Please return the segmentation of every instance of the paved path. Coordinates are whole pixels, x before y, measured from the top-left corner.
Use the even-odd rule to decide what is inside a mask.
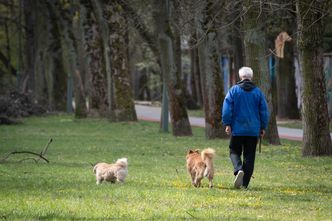
[[[135,107],[138,119],[147,121],[158,122],[160,121],[161,113],[161,108],[159,107],[155,107],[140,105],[135,105]],[[302,129],[295,129],[283,127],[278,127],[278,129],[279,137],[285,139],[291,140],[302,141],[303,135],[303,133]],[[205,127],[205,122],[204,118],[196,117],[189,117],[189,121],[192,126]]]

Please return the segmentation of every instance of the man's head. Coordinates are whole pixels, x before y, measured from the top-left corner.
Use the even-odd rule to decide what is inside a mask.
[[[243,67],[239,69],[239,76],[241,80],[247,79],[251,80],[253,77],[253,70],[249,67]]]

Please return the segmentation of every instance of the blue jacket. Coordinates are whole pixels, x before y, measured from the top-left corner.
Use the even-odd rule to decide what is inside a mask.
[[[259,88],[254,85],[254,83],[246,79],[239,82],[235,85],[229,89],[222,106],[222,120],[223,124],[227,126],[231,126],[232,132],[232,136],[260,136],[260,129],[266,129],[268,124],[269,116],[268,108],[267,103],[265,97]]]

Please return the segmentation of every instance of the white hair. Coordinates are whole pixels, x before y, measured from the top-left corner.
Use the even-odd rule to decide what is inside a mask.
[[[121,158],[117,160],[116,163],[118,163],[126,165],[128,164],[127,158]]]
[[[242,79],[249,79],[251,80],[253,76],[253,70],[249,67],[243,67],[239,69],[239,77]]]

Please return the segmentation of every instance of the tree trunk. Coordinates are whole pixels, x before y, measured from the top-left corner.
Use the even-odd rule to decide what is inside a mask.
[[[216,29],[216,19],[211,8],[213,1],[207,1],[206,5],[202,5],[196,17],[197,31],[197,36],[200,41],[198,44],[198,52],[202,89],[205,118],[205,134],[208,139],[227,137],[221,119],[222,103],[224,99],[223,80],[220,76],[220,68],[219,61],[220,59],[218,47],[218,35]]]
[[[128,51],[129,47],[128,30],[128,23],[127,18],[122,7],[117,3],[110,3],[110,12],[109,10],[110,16],[109,21],[110,39],[111,57],[113,82],[114,94],[114,110],[116,121],[136,121],[137,119],[134,103],[131,87],[131,82],[129,72],[129,56]]]
[[[22,81],[22,85],[20,86],[21,90],[21,92],[33,91],[34,93],[35,89],[35,74],[34,65],[36,57],[35,47],[34,40],[36,38],[35,27],[36,20],[35,1],[33,0],[25,0],[27,1],[23,1],[23,6],[24,20],[26,29],[25,33],[24,52],[24,64],[25,62],[24,69],[24,80]]]
[[[93,8],[93,9],[100,32],[103,47],[103,56],[106,74],[107,86],[107,102],[108,106],[107,113],[108,116],[111,121],[116,121],[116,118],[114,112],[114,93],[112,71],[111,55],[110,42],[110,32],[109,28],[108,21],[109,18],[105,19],[105,17],[106,3],[104,4],[102,0],[94,0],[96,1],[91,1]]]
[[[78,38],[82,43],[78,45],[80,66],[84,68],[86,73],[86,84],[90,107],[89,114],[91,116],[106,116],[108,108],[107,99],[107,77],[105,67],[105,61],[103,56],[102,43],[99,27],[97,24],[95,13],[94,15],[93,10],[92,4],[88,1],[84,1],[79,5],[80,9],[80,18],[79,25],[80,29],[78,32]]]
[[[277,97],[278,117],[280,118],[295,119],[299,119],[299,110],[297,106],[297,100],[295,86],[295,71],[294,62],[293,43],[286,42],[285,47],[284,54],[284,58],[277,59],[277,92],[278,96]]]
[[[164,78],[167,85],[167,88],[170,105],[170,112],[172,124],[172,132],[174,136],[191,136],[192,132],[188,117],[187,112],[185,108],[185,100],[184,93],[179,71],[176,64],[175,55],[174,36],[170,27],[169,18],[170,20],[170,1],[164,1],[154,0],[154,10],[156,10],[155,22],[157,29],[159,48],[160,57],[163,75],[163,79]]]
[[[78,64],[78,53],[76,41],[73,29],[77,26],[72,25],[72,16],[71,11],[66,8],[63,8],[62,4],[58,2],[49,1],[50,7],[55,12],[54,20],[57,21],[58,27],[61,31],[62,61],[65,66],[65,72],[63,69],[63,73],[66,73],[66,78],[68,79],[72,76],[74,76],[74,85],[75,107],[75,117],[79,118],[86,117],[87,115],[86,98],[84,80],[84,70],[80,70],[81,64]],[[63,83],[63,86],[66,86],[66,83]],[[65,92],[62,97],[67,97],[64,96]]]
[[[270,144],[280,145],[280,141],[277,128],[276,119],[276,115],[275,111],[273,107],[271,91],[271,85],[268,66],[268,61],[266,57],[267,52],[266,47],[266,33],[264,33],[264,22],[266,18],[264,18],[264,14],[261,14],[259,10],[259,5],[253,5],[252,1],[247,0],[244,3],[244,7],[249,9],[245,16],[244,15],[243,24],[245,33],[244,35],[244,39],[245,55],[246,65],[250,66],[254,71],[254,75],[253,79],[256,85],[262,90],[266,97],[270,113],[270,118],[267,130],[266,137]]]
[[[329,121],[327,103],[327,97],[324,72],[323,71],[323,51],[322,46],[323,42],[324,24],[323,18],[328,9],[331,9],[331,1],[326,0],[321,2],[308,0],[302,1],[297,0],[296,3],[298,26],[298,46],[300,63],[303,79],[303,104],[302,109],[303,131],[303,147],[302,154],[305,156],[313,156],[332,155],[332,147],[329,126]]]
[[[87,49],[86,36],[84,36],[86,27],[84,21],[86,21],[87,12],[84,10],[86,9],[84,5],[85,4],[78,0],[76,1],[77,7],[77,12],[79,12],[79,16],[74,18],[73,27],[72,33],[74,34],[76,41],[72,53],[67,56],[72,56],[71,61],[76,63],[70,64],[69,65],[68,79],[71,79],[72,76],[74,80],[74,95],[76,107],[75,110],[75,118],[84,118],[89,116],[93,112],[91,109],[92,106],[89,99],[89,105],[87,105],[88,98],[91,98],[89,93],[91,88],[92,80],[90,79],[91,75],[89,71],[88,59],[90,58],[87,54]],[[70,46],[70,42],[66,43]],[[89,31],[93,32],[91,28]]]
[[[45,50],[48,46],[47,38],[48,34],[47,17],[47,10],[45,4],[36,2],[36,6],[35,10],[36,16],[36,24],[34,28],[36,34],[36,38],[34,38],[33,44],[35,48],[36,52],[33,66],[34,68],[34,83],[35,87],[34,96],[37,101],[40,105],[46,106],[48,98],[47,95],[47,87],[45,81],[44,58],[45,60]]]
[[[243,37],[241,32],[236,28],[232,26],[232,31],[234,36],[232,39],[232,46],[234,54],[233,56],[234,58],[234,70],[236,70],[231,73],[231,80],[232,84],[235,84],[239,79],[238,70],[244,65],[243,48]],[[239,23],[241,22],[237,22],[235,23]]]
[[[56,21],[54,11],[50,8],[48,0],[47,2],[34,2],[36,7],[35,6],[36,20],[34,30],[37,36],[32,43],[36,49],[36,59],[34,60],[35,82],[35,96],[38,102],[43,105],[47,105],[49,110],[64,109],[66,103],[65,100],[66,87],[63,63],[61,57],[61,43],[59,30],[55,22]]]
[[[203,101],[202,94],[200,77],[199,64],[198,49],[197,45],[196,28],[195,29],[193,24],[193,29],[194,29],[189,42],[190,51],[189,49],[191,64],[190,82],[191,84],[192,98],[195,102],[196,106],[200,108],[201,107],[203,106]]]
[[[276,55],[276,68],[277,90],[277,114],[279,118],[294,119],[300,119],[300,112],[297,103],[296,87],[295,74],[295,64],[294,64],[296,45],[296,39],[292,38],[291,41],[287,40],[284,46],[284,57],[279,59]],[[282,32],[286,32],[290,36],[294,36],[294,33],[296,33],[296,18],[293,13],[293,9],[295,12],[295,2],[292,2],[291,6],[291,10],[281,11],[278,13],[280,18],[279,21],[280,25],[277,33],[273,34],[272,43],[274,49],[276,37]],[[286,0],[282,0],[282,5],[290,2]]]
[[[49,67],[49,75],[51,79],[50,84],[52,88],[52,92],[54,99],[54,109],[63,111],[66,110],[66,103],[67,81],[67,75],[65,71],[65,65],[61,55],[62,41],[61,36],[63,31],[62,27],[58,26],[56,22],[58,18],[57,17],[56,12],[52,10],[48,4],[50,12],[50,20],[52,29],[48,31],[50,31],[49,36],[50,39],[54,38],[53,42],[50,42],[50,49],[46,52],[50,55],[51,63]],[[72,24],[67,22],[65,30],[70,30]]]

